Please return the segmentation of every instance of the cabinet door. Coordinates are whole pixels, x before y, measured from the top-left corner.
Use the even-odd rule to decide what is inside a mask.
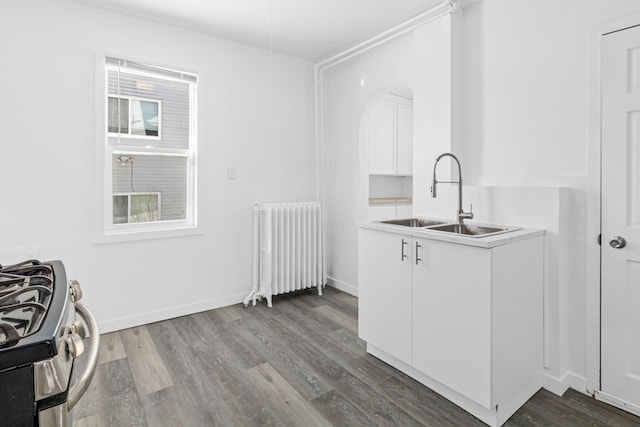
[[[397,175],[412,175],[413,149],[413,110],[412,105],[398,104],[397,109]]]
[[[396,151],[395,132],[395,105],[390,103],[380,102],[375,107],[371,118],[370,150],[370,174],[395,174]]]
[[[412,354],[412,288],[411,239],[405,236],[366,229],[359,229],[359,336],[368,343],[410,365]]]
[[[491,407],[491,314],[491,294],[490,290],[491,250],[481,248],[423,239],[415,239],[414,248],[417,262],[414,266],[413,279],[413,310],[414,324],[413,365],[417,369],[487,408]]]

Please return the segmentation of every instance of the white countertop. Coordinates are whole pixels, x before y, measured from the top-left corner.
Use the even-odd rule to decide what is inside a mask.
[[[408,197],[397,197],[393,198],[369,198],[369,206],[384,205],[408,205],[412,204],[412,198]]]
[[[491,235],[484,237],[474,237],[453,233],[438,231],[420,227],[412,227],[390,224],[386,224],[379,221],[366,221],[357,223],[360,228],[371,229],[416,237],[486,248],[490,248],[545,235],[545,230],[528,228],[509,225],[508,226],[482,223],[471,221],[464,221],[470,225],[517,228],[516,230],[509,231]],[[453,221],[448,220],[436,219],[445,222],[450,223]],[[437,219],[423,216],[417,218]]]

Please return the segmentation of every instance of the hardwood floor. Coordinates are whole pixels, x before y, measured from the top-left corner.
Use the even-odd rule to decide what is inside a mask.
[[[73,411],[74,426],[396,426],[483,426],[483,423],[414,380],[366,353],[364,342],[357,338],[357,298],[327,287],[321,298],[312,290],[274,298],[274,308],[268,309],[264,301],[246,310],[241,304],[103,335],[98,368],[90,388]],[[504,426],[640,426],[640,419],[610,407],[571,389],[561,398],[542,389],[507,422]]]

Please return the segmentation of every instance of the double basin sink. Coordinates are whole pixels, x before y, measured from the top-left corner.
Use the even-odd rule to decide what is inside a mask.
[[[426,230],[476,238],[485,237],[517,230],[520,228],[514,227],[509,227],[469,224],[450,223],[436,220],[421,218],[408,218],[406,219],[400,219],[380,221],[380,223],[405,227],[418,228],[422,228]]]

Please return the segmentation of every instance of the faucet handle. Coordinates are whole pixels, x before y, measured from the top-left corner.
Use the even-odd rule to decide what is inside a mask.
[[[459,215],[459,219],[460,223],[463,219],[473,219],[474,217],[474,215],[472,211],[472,204],[470,204],[470,211],[468,212],[460,211],[458,217]]]

